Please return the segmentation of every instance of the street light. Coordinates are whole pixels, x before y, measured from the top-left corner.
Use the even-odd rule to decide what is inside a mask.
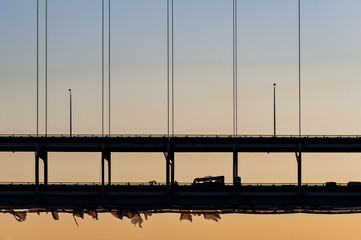
[[[274,102],[274,138],[276,135],[276,83],[273,83],[273,96],[274,100],[273,98]]]
[[[68,89],[69,93],[70,101],[70,137],[72,137],[72,96],[71,89]]]

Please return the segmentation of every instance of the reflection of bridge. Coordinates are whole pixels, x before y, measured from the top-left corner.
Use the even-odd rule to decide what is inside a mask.
[[[0,151],[7,152],[35,152],[35,183],[24,185],[0,185],[0,205],[4,208],[83,208],[96,208],[115,209],[141,210],[163,210],[167,209],[190,210],[212,210],[257,211],[273,210],[278,211],[314,211],[325,212],[329,211],[348,212],[361,206],[361,186],[331,185],[326,186],[301,184],[301,152],[361,152],[361,136],[255,136],[208,136],[178,135],[170,138],[162,135],[125,135],[115,136],[79,135],[70,137],[65,135],[49,136],[26,136],[14,135],[0,137]],[[294,185],[258,185],[237,184],[238,174],[238,152],[295,152],[298,165],[298,183]],[[175,153],[182,152],[226,152],[233,153],[233,184],[229,185],[210,184],[206,185],[186,186],[179,184],[175,181]],[[111,152],[157,152],[164,153],[166,161],[166,182],[162,185],[134,185],[130,184],[120,185],[111,183]],[[48,152],[101,152],[102,172],[102,180],[100,185],[58,185],[48,184]],[[39,159],[44,160],[44,184],[39,183]],[[105,184],[104,164],[108,161],[108,185]]]

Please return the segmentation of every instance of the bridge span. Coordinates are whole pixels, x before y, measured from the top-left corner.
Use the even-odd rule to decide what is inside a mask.
[[[176,135],[171,137],[164,135],[74,135],[4,135],[0,137],[0,151],[15,152],[35,152],[35,184],[39,186],[39,161],[41,158],[44,162],[44,183],[47,184],[48,180],[48,152],[97,152],[101,153],[102,173],[102,186],[105,186],[104,171],[104,163],[108,162],[108,184],[111,184],[111,152],[163,152],[166,160],[166,186],[174,185],[175,179],[174,175],[175,163],[175,153],[180,152],[228,152],[233,153],[233,183],[235,184],[239,181],[238,170],[238,152],[294,152],[298,165],[298,186],[301,191],[301,174],[302,152],[325,152],[332,153],[341,152],[345,153],[350,152],[361,152],[361,136],[329,135],[297,136],[253,135],[238,136],[212,135]]]
[[[0,137],[0,151],[7,152],[35,152],[35,183],[23,184],[0,184],[0,209],[7,211],[11,209],[42,209],[46,212],[53,208],[57,211],[70,211],[76,209],[92,209],[98,212],[127,211],[179,212],[202,211],[227,213],[231,212],[248,213],[284,213],[303,212],[326,213],[348,213],[361,212],[361,183],[352,186],[335,184],[321,185],[302,184],[301,172],[302,152],[312,153],[319,152],[337,153],[361,152],[361,136],[284,136],[252,135],[242,136],[178,135],[171,137],[160,135],[113,135],[109,136],[93,135],[46,135],[10,135]],[[251,185],[242,183],[238,174],[238,152],[294,152],[298,165],[298,179],[297,184],[289,184],[279,185],[275,184]],[[175,154],[181,152],[228,152],[233,153],[233,183],[217,185],[213,184],[187,185],[178,184],[175,180]],[[111,152],[161,152],[165,155],[166,176],[165,183],[148,185],[117,184],[111,182]],[[102,165],[102,179],[100,184],[48,184],[48,152],[99,152]],[[44,160],[44,183],[39,182],[39,160]],[[108,183],[105,182],[104,163],[108,162]]]
[[[23,152],[35,152],[40,150],[47,152],[101,152],[105,151],[110,152],[166,152],[170,151],[175,152],[300,152],[326,152],[330,153],[339,152],[361,152],[361,136],[355,135],[309,135],[305,136],[291,135],[278,136],[270,135],[246,135],[242,136],[220,135],[176,135],[172,137],[168,137],[165,135],[146,135],[113,135],[109,136],[95,135],[56,135],[4,135],[0,136],[0,151]]]

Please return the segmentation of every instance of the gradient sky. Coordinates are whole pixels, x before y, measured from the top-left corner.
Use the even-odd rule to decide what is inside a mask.
[[[357,106],[361,99],[361,0],[302,0],[301,20],[302,130],[303,134],[342,134],[361,135],[361,112]],[[273,83],[277,82],[277,134],[298,134],[298,61],[297,0],[238,0],[238,122],[239,134],[273,134]],[[175,114],[175,134],[232,134],[232,0],[174,0]],[[0,239],[104,239],[195,239],[304,239],[308,238],[327,239],[358,239],[358,225],[361,215],[325,216],[300,214],[279,216],[225,215],[219,224],[196,217],[194,223],[180,222],[177,214],[164,214],[151,217],[142,230],[134,228],[128,220],[120,221],[109,215],[102,215],[99,222],[87,220],[80,222],[80,228],[76,227],[71,215],[61,215],[61,221],[54,222],[49,215],[31,215],[25,223],[18,224],[10,215],[0,216],[0,223],[4,227]],[[166,0],[112,0],[111,29],[111,133],[116,134],[163,134],[167,131],[166,115]],[[69,130],[68,87],[73,90],[73,134],[101,133],[101,0],[48,0],[48,133],[67,134]],[[0,0],[0,134],[36,133],[36,0]],[[361,180],[361,154],[303,154],[303,180],[310,183],[331,181],[344,182]],[[296,162],[294,154],[259,154],[241,153],[239,171],[243,182],[296,182]],[[143,154],[116,153],[112,155],[113,181],[165,181],[164,159],[161,153]],[[88,153],[50,153],[49,181],[100,181],[100,154]],[[189,183],[196,177],[211,175],[225,175],[227,182],[231,182],[232,168],[231,154],[176,154],[176,181]],[[34,153],[0,153],[0,181],[34,181]],[[40,133],[44,132],[45,107],[44,54],[44,0],[40,0],[40,63],[39,67],[40,119]],[[106,132],[108,129],[108,101],[105,102]],[[106,73],[106,100],[108,86]],[[106,68],[108,56],[106,51]]]

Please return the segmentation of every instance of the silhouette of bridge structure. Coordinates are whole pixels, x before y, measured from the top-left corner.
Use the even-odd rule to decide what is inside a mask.
[[[120,214],[127,212],[140,212],[225,213],[290,213],[301,212],[324,213],[361,213],[361,182],[352,182],[345,184],[339,184],[331,182],[324,184],[311,184],[302,182],[302,153],[340,153],[361,152],[361,136],[302,136],[301,131],[301,105],[300,22],[300,0],[298,0],[298,110],[298,135],[281,136],[276,134],[276,107],[274,98],[274,135],[238,135],[237,123],[237,0],[233,0],[233,134],[228,136],[202,135],[176,135],[174,130],[173,17],[173,0],[167,0],[167,135],[112,135],[110,127],[110,90],[109,94],[109,134],[105,134],[104,99],[104,0],[102,0],[102,84],[101,135],[80,135],[72,134],[71,99],[71,88],[70,90],[70,135],[48,135],[47,130],[47,14],[46,11],[45,94],[45,134],[39,134],[39,33],[37,32],[37,117],[36,135],[0,135],[0,152],[33,152],[35,156],[35,180],[31,183],[0,183],[0,211],[8,211],[26,209],[31,212],[47,211],[80,213],[89,212],[116,212]],[[244,184],[238,173],[238,156],[239,152],[271,152],[294,153],[297,164],[297,184]],[[176,181],[175,170],[176,154],[184,152],[227,152],[233,154],[233,184],[210,182],[181,184]],[[150,182],[145,184],[113,183],[111,172],[111,157],[113,152],[158,152],[164,154],[166,175],[165,182],[161,184]],[[65,184],[48,182],[48,152],[96,152],[100,154],[101,166],[101,183],[83,183]],[[44,163],[44,181],[40,183],[40,161]],[[110,87],[110,36],[109,34],[109,91]],[[39,6],[37,6],[37,31],[39,27]],[[105,178],[106,163],[108,165],[107,182]],[[110,35],[110,2],[109,2],[109,30]]]
[[[178,135],[171,137],[164,135],[121,135],[117,136],[77,135],[56,135],[52,136],[38,135],[14,136],[0,136],[0,152],[35,152],[35,179],[34,183],[12,184],[0,184],[0,209],[60,209],[64,210],[75,209],[95,209],[99,211],[110,211],[115,208],[130,211],[209,211],[253,213],[280,213],[303,212],[330,213],[342,213],[359,212],[361,208],[361,183],[353,182],[346,184],[327,183],[323,184],[303,184],[301,174],[302,163],[301,159],[302,153],[336,153],[361,152],[361,136],[276,136],[272,135],[256,136],[242,136]],[[298,167],[298,184],[245,184],[241,182],[238,173],[238,156],[239,152],[280,152],[295,153]],[[181,184],[176,181],[175,172],[176,153],[183,152],[226,152],[233,153],[233,184],[217,183]],[[157,152],[164,153],[166,170],[166,176],[165,183],[111,183],[111,154],[115,152]],[[101,160],[101,183],[85,183],[63,184],[48,182],[48,152],[99,152]],[[41,159],[44,163],[44,182],[40,183],[39,178],[40,174],[39,165]],[[108,163],[108,182],[105,181],[105,163]]]

